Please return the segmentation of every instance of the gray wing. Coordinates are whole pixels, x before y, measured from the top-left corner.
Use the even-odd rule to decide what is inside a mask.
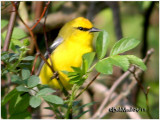
[[[49,47],[49,53],[48,52],[48,51],[45,52],[44,56],[47,60],[49,56],[49,54],[50,52],[50,54],[63,42],[63,38],[62,37],[58,37],[54,40],[53,44]],[[40,75],[39,74],[44,63],[44,61],[42,60],[39,67],[37,72],[36,75]]]

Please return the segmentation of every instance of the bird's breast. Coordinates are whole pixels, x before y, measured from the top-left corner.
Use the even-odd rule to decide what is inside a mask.
[[[62,71],[64,70],[68,71],[72,71],[71,66],[78,67],[80,67],[82,63],[82,58],[83,54],[90,52],[93,50],[92,47],[92,45],[83,45],[78,43],[72,42],[65,42],[63,43],[57,47],[55,51],[53,52],[52,56],[53,66],[56,72],[57,71]]]

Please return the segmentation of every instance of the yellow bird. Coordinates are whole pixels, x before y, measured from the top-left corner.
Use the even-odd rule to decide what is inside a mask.
[[[69,83],[69,78],[61,71],[69,71],[69,72],[73,71],[71,67],[72,66],[76,67],[80,67],[82,63],[82,58],[83,54],[93,51],[92,44],[93,36],[94,38],[93,32],[97,32],[101,30],[98,29],[93,27],[92,23],[89,20],[82,17],[78,17],[70,21],[63,26],[59,32],[58,37],[54,41],[50,48],[51,52],[51,58],[54,71],[58,72],[59,78],[66,89],[70,89],[72,85],[70,84]],[[59,84],[56,78],[52,79],[53,78],[53,74],[50,68],[42,61],[39,70],[39,77],[42,84],[46,84],[53,88],[60,89],[62,88]],[[51,62],[49,58],[48,57],[48,53],[46,53],[45,56],[46,57],[49,64],[51,65]]]

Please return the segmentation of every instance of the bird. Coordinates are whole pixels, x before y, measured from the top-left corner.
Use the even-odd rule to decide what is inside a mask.
[[[67,75],[62,72],[62,71],[66,71],[71,72],[74,70],[71,67],[71,66],[76,67],[80,67],[82,63],[82,58],[83,54],[93,51],[92,40],[93,42],[94,34],[92,33],[101,31],[100,29],[93,27],[93,24],[87,19],[83,17],[78,17],[68,22],[61,28],[57,37],[49,48],[50,53],[50,57],[49,59],[49,54],[47,51],[44,55],[48,62],[58,74],[58,78],[66,89],[68,90],[71,89],[72,85],[69,83],[69,79]],[[57,89],[62,89],[62,87],[57,80],[57,78],[53,78],[53,73],[47,64],[42,60],[38,71],[39,73],[39,77],[42,84],[46,84],[51,87]]]

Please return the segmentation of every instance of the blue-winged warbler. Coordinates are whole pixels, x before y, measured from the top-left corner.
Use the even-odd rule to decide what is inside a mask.
[[[58,37],[54,41],[50,48],[51,52],[51,57],[50,55],[52,62],[54,71],[58,72],[59,78],[66,89],[70,89],[72,85],[69,84],[69,78],[61,71],[73,71],[71,67],[72,66],[76,67],[80,67],[82,63],[82,55],[89,52],[93,51],[92,44],[93,36],[94,38],[93,32],[101,31],[98,29],[93,27],[92,23],[89,20],[82,17],[78,17],[70,21],[63,26],[59,32]],[[39,76],[42,84],[47,84],[53,88],[61,89],[61,87],[58,82],[56,78],[52,79],[54,75],[50,68],[42,61],[39,71]],[[50,60],[47,56],[47,54],[44,55],[48,58],[47,60],[49,64],[51,64]]]

